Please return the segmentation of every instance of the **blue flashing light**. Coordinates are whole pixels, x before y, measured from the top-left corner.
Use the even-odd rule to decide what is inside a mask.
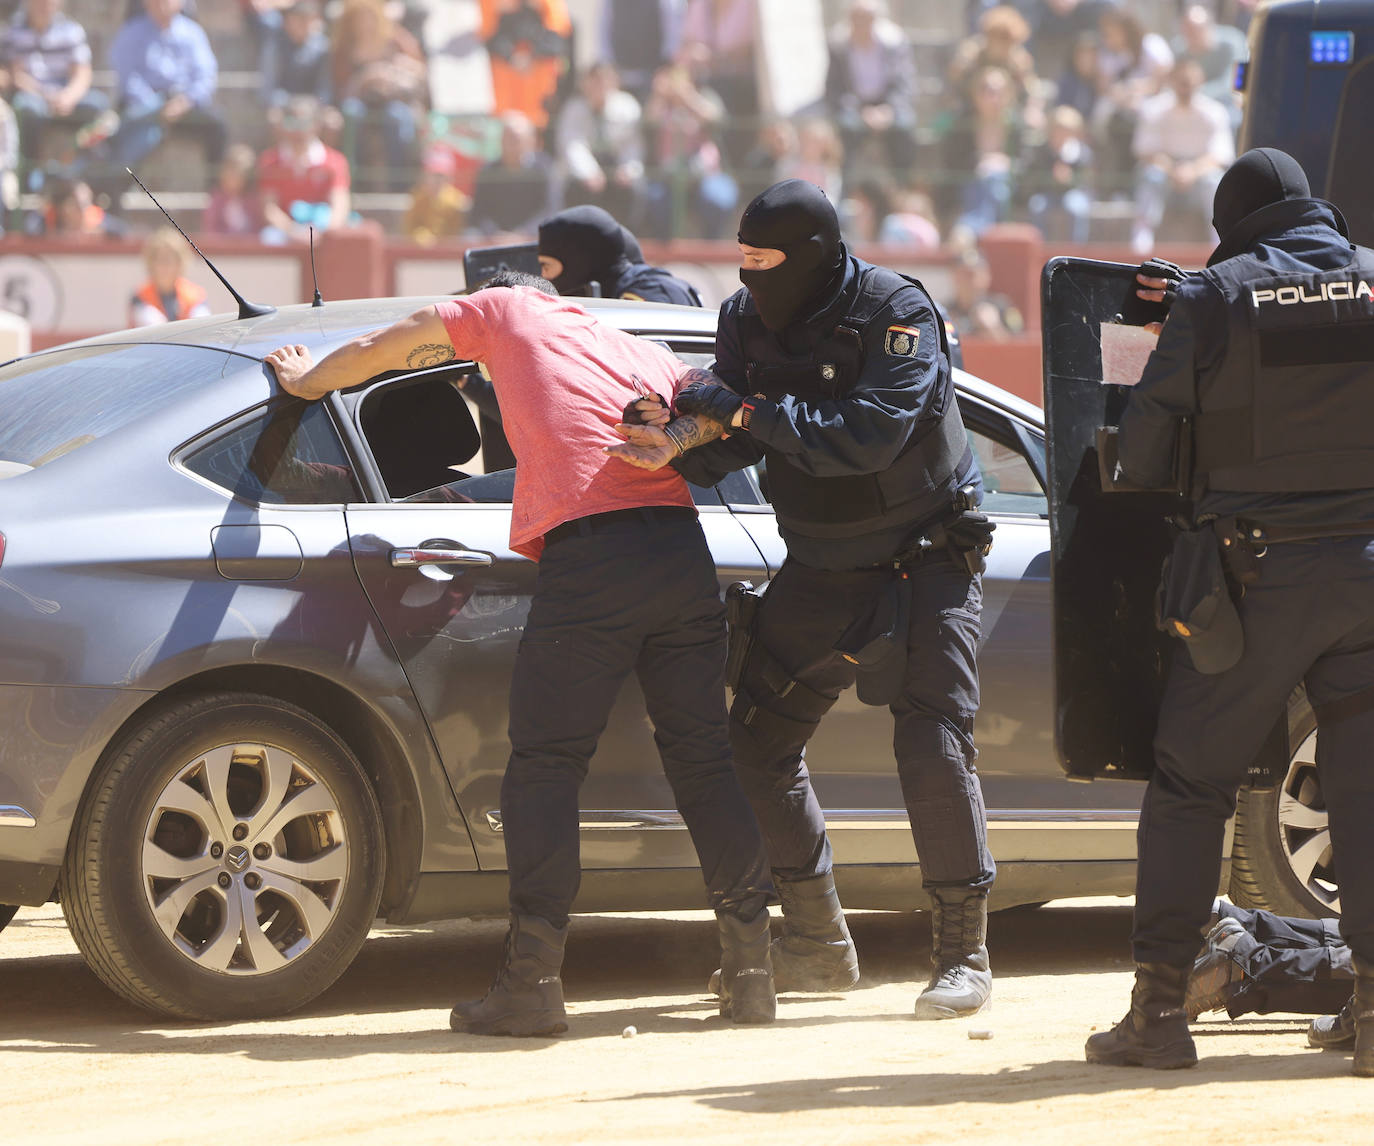
[[[1310,63],[1314,65],[1335,66],[1347,66],[1351,63],[1354,53],[1354,33],[1350,31],[1312,31],[1310,35]]]

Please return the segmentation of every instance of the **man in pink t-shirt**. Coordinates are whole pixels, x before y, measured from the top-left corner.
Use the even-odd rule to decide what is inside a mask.
[[[639,471],[608,455],[624,407],[644,393],[673,394],[695,372],[665,350],[597,320],[537,277],[504,271],[473,295],[432,305],[389,327],[361,336],[315,364],[305,346],[284,346],[266,357],[284,391],[311,400],[387,372],[469,358],[486,366],[502,407],[504,427],[517,461],[510,548],[539,562],[539,573],[512,678],[509,729],[512,751],[502,786],[501,808],[510,884],[511,921],[503,964],[486,997],[454,1006],[451,1028],[475,1034],[550,1035],[567,1030],[560,975],[570,908],[579,886],[578,791],[621,685],[632,669],[638,675],[666,773],[702,864],[710,904],[717,914],[726,984],[720,1013],[738,1022],[769,1022],[776,1016],[766,904],[771,885],[762,837],[733,769],[724,694],[725,628],[715,569],[685,481],[673,470]]]

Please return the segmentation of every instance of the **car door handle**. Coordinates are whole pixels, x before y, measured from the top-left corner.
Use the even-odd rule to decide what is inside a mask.
[[[390,561],[392,566],[398,568],[418,567],[428,565],[455,565],[477,567],[490,567],[494,560],[491,554],[458,548],[419,547],[417,548],[395,548],[390,551]]]

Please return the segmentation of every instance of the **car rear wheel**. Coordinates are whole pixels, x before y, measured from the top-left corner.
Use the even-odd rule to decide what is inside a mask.
[[[376,795],[356,758],[326,725],[296,706],[253,694],[217,694],[172,704],[125,740],[98,777],[78,818],[61,876],[61,899],[72,934],[90,966],[107,985],[133,1003],[169,1015],[210,1020],[273,1016],[300,1007],[332,984],[352,960],[375,919],[383,876],[383,829]]]
[[[1269,910],[1282,915],[1309,917],[1340,915],[1339,884],[1335,870],[1326,808],[1315,763],[1316,723],[1306,703],[1290,707],[1290,764],[1280,786],[1270,790],[1243,790],[1239,796],[1232,852],[1230,896],[1239,905]]]
[[[15,915],[18,909],[17,906],[0,904],[0,931],[3,931]]]

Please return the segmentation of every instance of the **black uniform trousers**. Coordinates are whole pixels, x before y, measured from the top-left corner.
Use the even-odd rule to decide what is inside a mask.
[[[752,652],[731,712],[731,736],[740,777],[764,832],[774,876],[782,880],[805,880],[831,871],[832,851],[804,758],[804,748],[822,714],[856,678],[856,667],[833,650],[845,630],[868,612],[892,576],[890,569],[820,571],[788,558],[760,602]],[[973,727],[979,701],[976,655],[982,600],[981,580],[939,551],[912,566],[913,591],[908,638],[908,658],[901,696],[891,706],[897,767],[925,886],[989,887],[996,867],[986,843],[986,815],[975,763]],[[800,685],[780,696],[765,682],[767,657]]]
[[[578,792],[627,674],[637,672],[666,776],[701,862],[710,907],[750,920],[765,906],[771,890],[760,831],[732,766],[724,692],[725,624],[714,562],[698,522],[687,510],[650,510],[611,520],[584,519],[542,553],[532,604],[512,675],[509,730],[512,752],[501,788],[501,807],[513,913],[538,916],[563,927],[580,884]]]
[[[1337,920],[1285,918],[1262,910],[1250,910],[1222,902],[1219,906],[1219,918],[1236,919],[1245,931],[1231,950],[1231,958],[1244,973],[1239,985],[1228,996],[1226,1009],[1231,1019],[1246,1013],[1290,1012],[1329,1015],[1340,1010],[1352,993],[1354,973],[1348,948],[1340,938]]]
[[[1143,804],[1138,834],[1139,856],[1133,946],[1136,961],[1187,965],[1196,957],[1219,883],[1224,832],[1246,772],[1295,686],[1304,682],[1318,722],[1317,768],[1330,823],[1331,842],[1341,878],[1342,933],[1355,955],[1374,962],[1374,691],[1374,535],[1272,544],[1260,559],[1261,576],[1238,603],[1246,647],[1237,665],[1218,675],[1199,674],[1179,648],[1170,671],[1154,744],[1156,764]]]

